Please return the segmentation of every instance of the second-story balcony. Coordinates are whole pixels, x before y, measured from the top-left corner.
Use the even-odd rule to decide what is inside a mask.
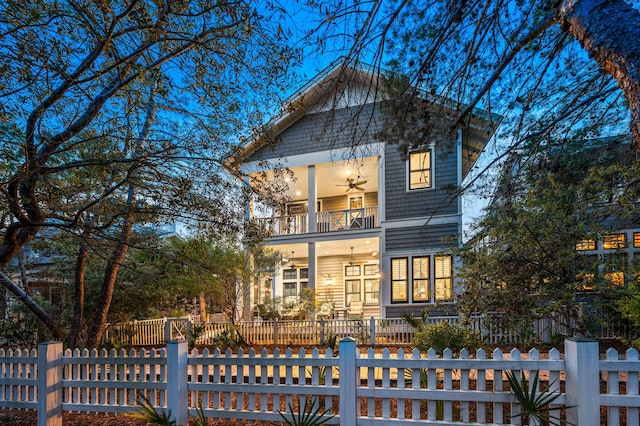
[[[315,230],[312,230],[309,223],[309,215],[306,213],[294,214],[276,217],[255,219],[257,223],[269,230],[272,236],[306,234],[312,232],[319,232],[319,233],[349,230],[366,229],[371,229],[378,226],[378,206],[371,206],[369,207],[340,210],[322,211],[315,214]]]

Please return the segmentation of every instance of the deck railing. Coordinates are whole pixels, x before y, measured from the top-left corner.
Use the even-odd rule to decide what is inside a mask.
[[[316,231],[321,233],[328,232],[361,229],[369,229],[377,227],[378,206],[373,206],[364,208],[340,210],[324,211],[316,213]],[[256,222],[270,232],[272,236],[287,235],[296,235],[309,233],[309,217],[307,213],[289,215],[266,218],[255,218]]]
[[[243,321],[236,324],[236,330],[249,345],[303,345],[307,346],[324,345],[333,334],[338,338],[350,337],[364,345],[384,345],[405,346],[411,344],[415,330],[403,319],[346,319]],[[209,345],[215,342],[217,337],[232,330],[228,322],[213,322],[203,323],[192,317],[188,318],[174,318],[113,324],[108,329],[105,338],[106,342],[131,346],[150,346],[162,344],[177,338],[194,338],[195,344]],[[573,336],[577,326],[557,315],[534,320],[525,333],[508,330],[504,323],[504,316],[496,314],[491,316],[481,315],[472,316],[464,321],[466,327],[478,332],[487,344],[529,344],[537,342],[550,342],[558,336]],[[631,340],[638,337],[639,330],[610,322],[602,321],[598,328],[592,328],[590,337],[600,339],[624,339]],[[457,316],[427,317],[427,323],[432,324],[444,321],[455,324],[462,320]],[[196,334],[191,335],[194,325],[198,325]]]

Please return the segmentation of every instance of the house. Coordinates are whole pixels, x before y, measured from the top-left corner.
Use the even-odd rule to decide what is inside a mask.
[[[282,253],[282,260],[273,273],[255,282],[250,302],[254,307],[266,296],[295,301],[305,289],[313,289],[317,302],[331,305],[333,317],[367,317],[387,318],[400,317],[403,312],[418,313],[430,306],[454,303],[456,290],[454,274],[455,261],[449,249],[458,244],[461,227],[462,204],[460,198],[451,193],[451,187],[459,187],[475,162],[492,132],[492,123],[487,114],[476,113],[456,132],[439,134],[426,139],[404,156],[396,145],[380,138],[381,130],[390,123],[384,119],[383,79],[365,69],[336,66],[326,70],[295,94],[285,111],[267,126],[267,130],[247,143],[232,161],[239,165],[247,185],[282,185],[284,201],[254,199],[247,211],[253,223],[268,231],[265,245]],[[438,111],[443,114],[450,110],[438,104]]]

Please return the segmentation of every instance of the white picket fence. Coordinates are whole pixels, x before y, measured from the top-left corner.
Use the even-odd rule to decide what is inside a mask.
[[[518,378],[522,370],[530,379],[538,372],[543,387],[561,395],[554,404],[570,407],[558,412],[564,421],[581,426],[639,424],[640,396],[638,392],[638,351],[630,348],[623,356],[610,349],[603,360],[599,359],[597,342],[581,338],[565,339],[564,359],[555,348],[543,357],[535,349],[526,354],[514,350],[506,354],[497,349],[489,356],[480,350],[472,357],[465,350],[455,359],[448,350],[439,358],[433,350],[428,353],[383,350],[377,354],[372,348],[361,355],[352,339],[341,340],[338,353],[327,350],[272,352],[238,351],[188,352],[186,341],[173,341],[164,348],[148,351],[62,351],[62,344],[55,342],[41,344],[36,351],[0,351],[0,408],[37,409],[39,425],[61,426],[63,411],[122,414],[136,411],[142,394],[159,410],[170,411],[173,418],[183,425],[200,407],[208,418],[277,422],[304,407],[306,401],[316,401],[327,413],[327,424],[339,424],[343,426],[429,424],[519,424],[520,407],[508,388],[505,373],[511,370]],[[427,380],[412,380],[422,376]],[[601,406],[606,417],[601,417]]]
[[[304,345],[311,346],[324,345],[330,336],[334,335],[339,339],[346,337],[354,338],[359,344],[404,346],[411,344],[415,330],[402,319],[371,319],[306,320],[243,321],[236,324],[236,329],[248,345]],[[196,345],[212,345],[216,337],[230,331],[232,327],[229,323],[200,322],[190,317],[184,318],[168,318],[113,324],[108,328],[104,343],[118,343],[130,346],[148,346],[161,345],[176,338],[189,338],[195,326],[201,327],[200,333],[194,334]],[[535,320],[525,334],[506,330],[500,315],[492,316],[491,321],[486,321],[485,315],[476,315],[466,320],[466,325],[481,334],[485,342],[492,345],[529,343],[533,341],[550,342],[553,335],[572,336],[576,327],[556,316]],[[638,330],[628,329],[604,321],[593,332],[592,337],[600,339],[634,338],[638,336]],[[445,321],[454,324],[460,321],[459,316],[439,316],[426,319],[429,324]]]

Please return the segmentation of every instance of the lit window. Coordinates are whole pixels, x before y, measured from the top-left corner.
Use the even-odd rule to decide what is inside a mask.
[[[364,279],[365,301],[365,305],[374,305],[374,306],[379,304],[379,279]]]
[[[360,287],[361,283],[360,278],[356,280],[345,280],[346,296],[346,306],[350,306],[351,302],[355,301],[360,302],[361,300],[361,289]]]
[[[431,152],[429,151],[423,152],[411,153],[409,156],[409,190],[423,189],[431,187]]]
[[[413,301],[418,302],[425,302],[429,301],[429,257],[415,257],[412,259],[413,267],[412,271],[413,277]]]
[[[452,256],[435,256],[435,295],[436,301],[447,301],[453,299],[453,290],[452,267]]]
[[[391,296],[392,302],[408,302],[408,280],[407,276],[408,262],[408,258],[396,258],[391,260]]]
[[[283,284],[283,291],[284,289],[283,295],[286,299],[288,297],[293,297],[297,296],[297,282],[289,282]]]
[[[610,235],[604,235],[603,246],[604,249],[615,249],[624,248],[626,245],[626,234],[610,234]]]
[[[595,250],[596,248],[596,244],[595,240],[587,239],[586,239],[579,241],[576,245],[576,250],[578,251]]]
[[[633,235],[633,244],[635,248],[640,248],[640,232],[635,232]]]

